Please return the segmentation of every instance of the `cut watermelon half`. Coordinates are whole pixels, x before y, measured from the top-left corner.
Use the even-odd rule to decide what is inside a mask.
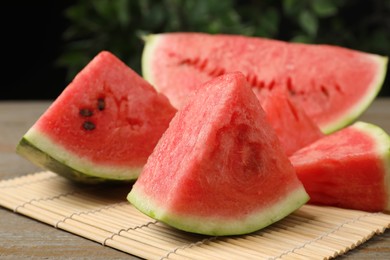
[[[330,133],[347,125],[355,120],[369,105],[376,96],[382,86],[387,68],[387,57],[329,45],[314,45],[295,43],[290,43],[276,40],[236,35],[213,35],[202,33],[184,32],[149,35],[145,37],[146,41],[142,59],[143,76],[160,92],[165,94],[176,108],[183,107],[190,93],[198,87],[198,82],[203,82],[230,71],[240,71],[245,75],[253,90],[261,101],[267,98],[268,94],[277,89],[285,92],[304,109],[308,116],[312,118],[324,133]]]
[[[173,118],[168,129],[163,135],[129,194],[128,199],[136,208],[153,218],[179,229],[195,233],[210,235],[232,235],[249,233],[269,225],[281,219],[301,206],[308,200],[308,196],[296,175],[290,161],[283,151],[275,132],[267,122],[260,104],[248,85],[243,73],[229,73],[207,82]]]
[[[324,135],[319,128],[297,103],[293,102],[282,92],[276,92],[271,92],[267,99],[261,104],[266,114],[268,121],[275,130],[285,152],[289,156],[298,150],[323,137]]]
[[[290,157],[298,175],[310,197],[310,203],[368,211],[386,211],[390,212],[390,138],[386,132],[376,125],[358,121],[352,125],[325,137],[298,151]]]
[[[79,182],[94,183],[104,181],[130,181],[136,179],[150,154],[176,112],[164,95],[158,94],[152,86],[111,53],[103,50],[80,72],[27,132],[17,146],[17,152],[37,165]]]

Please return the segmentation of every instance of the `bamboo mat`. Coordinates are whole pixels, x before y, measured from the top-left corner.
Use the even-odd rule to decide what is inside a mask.
[[[145,259],[330,259],[342,254],[364,242],[376,234],[383,233],[385,229],[390,227],[390,215],[379,213],[372,213],[328,207],[306,205],[282,220],[264,229],[247,235],[222,237],[213,237],[197,235],[179,231],[152,219],[136,210],[125,198],[131,186],[81,186],[73,183],[51,172],[40,172],[33,174],[0,182],[0,205],[21,214],[99,243]]]

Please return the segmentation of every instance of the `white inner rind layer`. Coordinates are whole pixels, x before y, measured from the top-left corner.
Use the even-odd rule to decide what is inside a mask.
[[[372,102],[378,94],[382,86],[385,79],[387,68],[388,59],[387,57],[371,54],[372,58],[377,65],[379,69],[376,75],[371,84],[367,89],[367,94],[363,95],[361,100],[358,102],[348,110],[344,112],[342,116],[335,120],[335,122],[326,126],[321,129],[325,134],[331,133],[349,124],[354,122],[356,118],[362,114],[368,107]]]
[[[89,176],[115,180],[132,180],[137,178],[143,166],[137,167],[116,166],[116,165],[109,166],[93,162],[88,158],[69,152],[63,147],[57,144],[48,137],[34,127],[32,127],[24,136],[25,139],[43,152],[59,162],[84,174]]]
[[[150,69],[151,65],[149,64],[152,59],[151,57],[153,56],[155,46],[158,46],[157,42],[160,37],[157,35],[150,34],[152,35],[145,36],[144,38],[145,44],[141,59],[142,74],[145,79],[158,91],[159,91],[158,86],[155,84],[154,79],[151,74],[152,74]]]
[[[127,198],[134,206],[147,215],[157,220],[165,223],[180,230],[206,235],[224,236],[225,235],[238,235],[245,234],[259,230],[282,219],[306,203],[309,198],[303,186],[297,188],[269,207],[264,207],[245,216],[244,215],[236,219],[228,216],[198,216],[172,213],[160,203],[156,202],[143,191],[142,187],[134,186]]]
[[[385,188],[387,195],[387,202],[384,211],[390,212],[390,136],[382,129],[376,125],[364,122],[359,121],[354,124],[354,128],[358,129],[363,132],[370,136],[375,140],[377,153],[382,160],[384,165],[384,178]]]

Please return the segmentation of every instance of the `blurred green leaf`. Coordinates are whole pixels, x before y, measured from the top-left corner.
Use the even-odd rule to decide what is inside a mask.
[[[292,16],[294,16],[300,13],[301,11],[306,9],[306,0],[283,0],[283,9],[286,14]]]
[[[129,10],[129,1],[125,0],[117,0],[113,1],[110,1],[111,3],[115,5],[116,12],[118,20],[120,25],[124,27],[130,22],[131,18],[131,13]]]
[[[274,37],[277,34],[279,26],[279,14],[276,8],[268,8],[259,18],[259,26],[258,30],[261,32],[257,35],[259,36],[266,37],[270,37],[270,36]]]
[[[317,16],[320,17],[327,17],[335,15],[337,12],[337,7],[334,1],[335,0],[314,0],[310,2],[312,7],[312,9]]]
[[[305,10],[301,12],[299,16],[299,23],[302,28],[308,35],[312,36],[316,35],[318,27],[318,21],[316,16],[311,12],[307,10]]]

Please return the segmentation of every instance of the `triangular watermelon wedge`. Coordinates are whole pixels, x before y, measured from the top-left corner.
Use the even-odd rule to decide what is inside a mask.
[[[230,34],[211,34],[195,32],[172,32],[145,36],[145,46],[142,58],[142,66],[143,76],[160,92],[165,94],[176,108],[180,108],[184,104],[189,95],[199,86],[198,82],[204,82],[227,72],[240,71],[245,75],[253,90],[260,100],[266,99],[268,94],[278,89],[285,90],[305,111],[319,126],[324,133],[330,133],[347,125],[354,121],[372,102],[381,88],[386,74],[388,57],[367,53],[338,46],[314,44],[293,43],[264,38]]]
[[[266,114],[268,121],[275,130],[281,143],[283,148],[288,156],[292,155],[296,151],[323,137],[324,135],[318,126],[314,122],[305,112],[298,103],[291,100],[283,91],[276,91],[269,94],[269,97],[261,104]]]
[[[172,118],[176,112],[164,95],[158,94],[152,86],[110,52],[102,51],[82,69],[73,80],[27,132],[23,137],[17,147],[17,152],[35,164],[78,182],[93,183],[109,181],[132,181],[136,179],[151,152]]]
[[[325,137],[298,151],[290,157],[299,178],[303,183],[307,192],[310,196],[310,203],[331,206],[368,211],[385,211],[390,212],[390,138],[386,132],[378,126],[368,123],[359,121],[350,126]]]
[[[265,118],[265,114],[242,73],[237,72],[223,75],[206,83],[175,116],[160,140],[128,196],[128,200],[138,209],[151,217],[179,229],[195,233],[210,235],[232,235],[248,233],[262,228],[283,218],[301,206],[308,200],[308,196],[296,175],[290,161],[282,149],[276,134]]]

